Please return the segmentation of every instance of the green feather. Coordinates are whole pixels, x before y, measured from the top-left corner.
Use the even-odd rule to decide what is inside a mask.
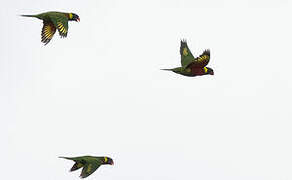
[[[71,169],[71,171],[74,171],[82,167],[83,167],[82,171],[80,175],[81,178],[85,178],[87,177],[96,171],[101,165],[108,164],[113,164],[113,162],[111,158],[107,157],[103,157],[87,156],[81,156],[79,157],[58,157],[60,158],[69,159],[67,160],[72,160],[75,162],[76,162]]]
[[[199,57],[195,58],[194,57],[189,49],[185,40],[183,40],[182,39],[180,48],[181,62],[181,67],[179,67],[171,69],[162,69],[160,70],[172,71],[172,72],[186,76],[192,77],[195,76],[208,75],[206,74],[214,75],[214,73],[212,69],[207,67],[205,67],[208,63],[210,59],[210,52],[209,50],[205,50]]]
[[[182,39],[180,48],[181,60],[181,65],[184,69],[185,68],[195,59],[190,50],[188,47],[187,43],[184,39],[183,41]]]
[[[39,14],[33,15],[22,15],[20,16],[29,17],[34,17],[43,20],[44,25],[47,24],[52,24],[53,27],[54,25],[54,30],[57,29],[61,37],[67,37],[68,29],[68,25],[69,15],[70,13],[59,12],[51,11],[52,12],[47,12]],[[44,42],[46,45],[50,40],[51,38],[48,40],[41,41]],[[72,20],[71,18],[70,20]],[[55,34],[55,31],[54,32]],[[42,35],[43,37],[43,34]]]

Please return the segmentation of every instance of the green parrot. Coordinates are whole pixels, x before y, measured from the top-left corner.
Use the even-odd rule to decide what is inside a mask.
[[[174,68],[172,69],[163,69],[161,70],[166,70],[174,72],[182,75],[187,76],[194,77],[192,76],[210,75],[214,75],[213,69],[206,67],[210,60],[210,50],[206,50],[198,57],[194,58],[194,57],[189,49],[186,41],[182,39],[180,48],[181,60],[181,67]]]
[[[79,169],[83,167],[82,171],[80,175],[81,178],[85,178],[92,174],[94,172],[102,165],[107,165],[105,164],[114,165],[114,163],[112,159],[108,157],[104,157],[86,156],[81,156],[79,157],[58,157],[60,158],[69,159],[67,160],[72,160],[76,163],[73,166],[70,171],[74,171]]]
[[[45,43],[45,45],[48,44],[53,37],[57,28],[59,33],[62,38],[67,37],[68,29],[68,21],[80,21],[80,19],[78,15],[73,13],[53,12],[47,12],[39,14],[35,15],[22,15],[20,16],[29,17],[34,17],[43,20],[43,26],[41,34],[41,42]]]

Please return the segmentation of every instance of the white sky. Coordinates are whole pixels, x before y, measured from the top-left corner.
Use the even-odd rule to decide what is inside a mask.
[[[249,0],[245,1],[225,0],[149,0],[145,1],[129,0],[120,1],[100,0],[85,1],[81,0],[60,1],[56,0],[10,0],[1,3],[0,12],[1,21],[0,36],[0,111],[1,179],[62,180],[78,179],[80,172],[68,173],[73,163],[56,157],[60,156],[105,155],[112,157],[116,166],[103,166],[87,179],[124,180],[195,180],[285,180],[292,179],[292,166],[291,79],[291,32],[292,2],[287,0]],[[70,22],[68,38],[60,39],[58,33],[46,47],[40,41],[42,22],[36,19],[19,17],[18,14],[34,14],[52,10],[78,13],[81,19],[80,23]],[[179,48],[181,38],[186,38],[194,55],[199,55],[204,49],[211,48],[211,60],[208,66],[214,69],[215,75],[191,78],[159,70],[179,66],[180,62]]]

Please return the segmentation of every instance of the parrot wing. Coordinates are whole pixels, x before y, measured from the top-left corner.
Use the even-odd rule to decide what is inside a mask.
[[[58,30],[59,33],[61,37],[67,37],[68,29],[68,18],[63,14],[52,14],[54,15],[50,15],[50,18],[53,23]]]
[[[181,62],[181,66],[184,68],[195,59],[188,47],[187,42],[183,40],[182,39],[180,48]]]
[[[41,34],[41,42],[45,43],[45,45],[48,44],[53,37],[56,31],[56,29],[53,23],[44,21],[43,24],[43,26]]]
[[[93,173],[100,167],[101,163],[93,162],[87,162],[84,166],[80,175],[81,178],[85,178],[92,174]]]

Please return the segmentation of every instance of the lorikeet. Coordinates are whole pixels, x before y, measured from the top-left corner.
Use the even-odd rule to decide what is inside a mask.
[[[181,57],[181,67],[179,67],[171,69],[161,69],[170,71],[186,76],[197,76],[206,75],[211,74],[209,75],[214,75],[213,69],[206,67],[210,60],[210,50],[206,50],[198,57],[194,58],[194,57],[188,47],[186,41],[182,40],[184,41],[181,41],[180,51]]]
[[[82,171],[80,175],[81,178],[85,178],[92,174],[94,172],[102,165],[107,165],[105,164],[114,165],[114,163],[112,159],[108,157],[104,157],[86,156],[81,156],[79,157],[58,157],[60,158],[69,159],[67,160],[72,160],[76,163],[73,166],[70,171],[74,171],[79,169],[83,167]]]
[[[67,37],[68,29],[68,21],[80,21],[80,19],[78,15],[73,13],[53,12],[46,12],[44,13],[43,13],[35,15],[22,15],[20,16],[29,17],[34,17],[43,20],[43,26],[41,34],[41,42],[45,43],[45,45],[49,43],[56,31],[57,28],[62,39],[63,37]]]

